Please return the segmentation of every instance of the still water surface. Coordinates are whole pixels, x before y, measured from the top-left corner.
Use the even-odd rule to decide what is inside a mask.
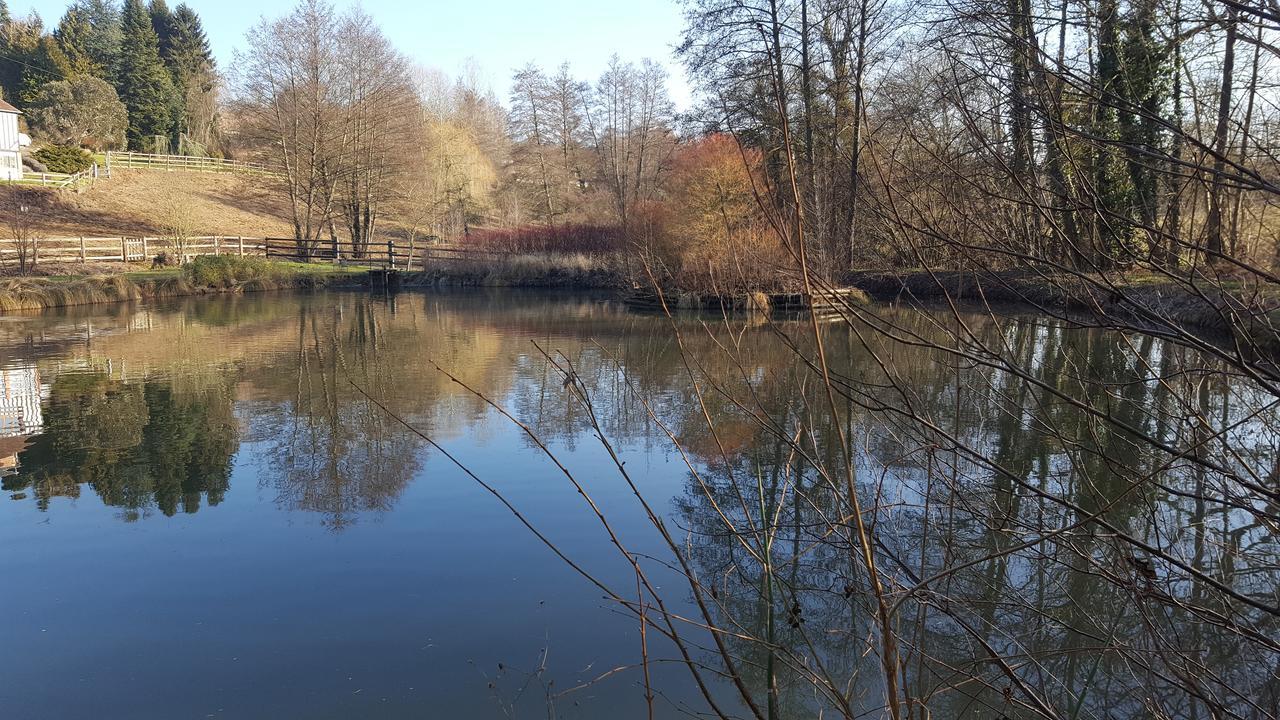
[[[527,296],[400,297],[391,301],[356,294],[246,296],[2,320],[9,476],[0,506],[0,578],[0,718],[355,717],[502,717],[510,703],[543,706],[547,694],[538,683],[520,693],[528,674],[544,664],[555,692],[638,660],[635,622],[619,617],[594,589],[553,557],[493,496],[358,393],[346,378],[353,377],[505,495],[588,567],[616,579],[616,556],[576,494],[515,427],[423,361],[433,358],[493,398],[539,421],[605,506],[616,506],[621,531],[643,520],[630,508],[603,452],[561,417],[567,402],[530,340],[572,353],[590,352],[589,337],[648,341],[654,318],[628,318],[602,302]],[[636,716],[643,704],[632,676],[621,676],[571,694],[558,703],[561,716]],[[659,498],[679,494],[684,475],[640,433],[621,438],[638,476]],[[661,671],[670,703],[688,700],[683,673]]]
[[[422,431],[504,496],[575,561],[615,588],[635,587],[635,579],[575,490],[519,428],[426,361],[433,361],[531,426],[586,486],[634,553],[663,555],[654,531],[540,348],[571,360],[596,400],[604,428],[640,487],[710,576],[734,564],[732,543],[717,537],[688,467],[636,398],[644,397],[714,484],[719,457],[741,458],[744,474],[767,475],[783,454],[713,399],[721,432],[706,435],[669,320],[633,314],[603,299],[512,292],[384,297],[341,293],[210,298],[0,319],[3,401],[0,447],[5,473],[0,509],[0,718],[545,717],[551,703],[557,717],[645,717],[639,671],[608,672],[640,661],[637,624],[549,551],[493,495],[389,412]],[[966,381],[922,352],[897,357],[966,432],[993,433],[992,453],[1046,483],[1059,452],[1018,423],[1001,429],[992,406],[947,394]],[[1024,586],[1041,582],[1038,608],[986,620],[1022,632],[1029,618],[1059,612],[1116,627],[1114,598],[1094,594],[1085,575],[1065,586],[1070,603],[1043,595],[1062,576],[1017,563],[999,568],[1011,593],[1030,598]],[[737,335],[749,362],[721,367],[756,383],[759,403],[780,413],[797,413],[797,362],[768,329],[756,327]],[[658,661],[653,670],[661,718],[703,706],[683,667]],[[880,422],[866,422],[857,442],[883,471],[906,452]],[[1094,335],[1067,345],[1097,362],[1100,376],[1126,372],[1114,356],[1122,341]],[[839,603],[839,561],[816,555],[800,571]],[[834,671],[856,676],[856,626],[847,643],[833,634],[816,651],[842,659]],[[674,612],[689,611],[689,591],[656,563],[652,570]],[[946,541],[949,553],[963,553],[959,538],[984,552],[988,536],[982,527],[962,526]],[[919,554],[919,524],[902,515],[901,554]],[[835,366],[854,378],[867,353],[835,352]],[[816,706],[802,694],[785,698],[789,717],[809,716]],[[1064,639],[1050,631],[1019,642],[1043,642],[1054,658]],[[965,653],[947,642],[955,633],[937,628],[936,655]],[[705,332],[688,352],[715,356]],[[984,715],[983,705],[967,698],[952,709]],[[1133,700],[1123,682],[1105,703]],[[1097,662],[1063,672],[1098,677]],[[655,640],[655,659],[674,655]]]

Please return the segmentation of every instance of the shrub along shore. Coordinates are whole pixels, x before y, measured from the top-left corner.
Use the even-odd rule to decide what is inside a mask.
[[[1280,297],[1259,292],[1238,283],[1211,281],[1195,285],[1155,276],[1139,276],[1096,278],[1078,275],[1047,276],[1027,271],[871,271],[853,272],[845,278],[846,284],[860,289],[876,299],[889,302],[954,300],[996,306],[1020,305],[1047,314],[1069,313],[1078,318],[1093,318],[1097,324],[1111,327],[1120,317],[1160,331],[1208,331],[1209,339],[1233,338],[1245,347],[1253,345],[1269,354],[1280,353]]]
[[[221,293],[231,293],[335,287],[356,287],[362,284],[364,271],[343,269],[331,266],[269,261],[258,258],[242,258],[234,256],[198,257],[182,268],[129,271],[115,274],[82,276],[15,277],[0,279],[0,312],[41,310],[53,308]]]
[[[1092,283],[1082,277],[1051,278],[1027,272],[916,271],[854,271],[846,279],[845,302],[863,303],[869,297],[888,302],[953,300],[999,306],[1021,305],[1048,314],[1068,313],[1097,319],[1101,324],[1120,316],[1147,322],[1157,330],[1186,329],[1246,341],[1270,352],[1280,352],[1280,298],[1259,298],[1244,291],[1232,292],[1218,284],[1199,290],[1158,278],[1132,277],[1115,286]],[[227,256],[201,256],[182,267],[91,276],[55,276],[0,279],[0,312],[18,311],[220,293],[366,287],[366,269]],[[453,263],[404,274],[402,287],[513,287],[619,291],[628,297],[646,295],[636,290],[632,274],[623,258],[542,253],[513,255],[504,259]],[[770,299],[793,297],[758,293],[720,296],[720,304],[707,301],[713,296],[674,289],[666,290],[667,306],[673,309],[766,309]]]
[[[511,287],[589,289],[618,289],[630,287],[630,274],[625,257],[605,254],[525,252],[483,259],[455,261],[408,273],[403,284],[409,287]]]
[[[364,287],[368,284],[367,269],[228,256],[199,256],[181,268],[141,269],[93,275],[74,274],[0,278],[0,312],[41,310],[51,308],[211,294],[303,289]],[[593,289],[621,289],[630,286],[625,265],[618,259],[577,254],[528,253],[495,260],[461,262],[404,273],[402,287],[504,287]]]

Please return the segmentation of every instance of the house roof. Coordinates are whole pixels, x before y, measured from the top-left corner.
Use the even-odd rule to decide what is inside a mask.
[[[0,100],[0,112],[6,112],[18,114],[23,114],[19,110],[1,99]]]

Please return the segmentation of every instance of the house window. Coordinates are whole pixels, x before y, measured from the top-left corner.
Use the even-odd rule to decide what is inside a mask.
[[[16,170],[18,167],[17,157],[11,154],[0,154],[0,169],[11,170]]]

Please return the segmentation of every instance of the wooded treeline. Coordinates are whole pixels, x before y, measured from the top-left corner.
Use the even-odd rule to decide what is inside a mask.
[[[357,255],[378,237],[395,237],[414,245],[431,236],[514,251],[590,252],[645,257],[657,271],[705,279],[710,274],[749,275],[756,282],[772,283],[790,263],[779,240],[771,234],[756,197],[763,154],[723,133],[686,136],[667,92],[667,69],[649,58],[633,62],[614,56],[594,82],[581,78],[565,63],[549,71],[533,62],[514,71],[505,105],[468,70],[455,79],[415,64],[386,38],[372,18],[359,9],[341,13],[323,1],[305,0],[284,17],[262,23],[248,34],[248,51],[237,57],[233,100],[227,112],[238,149],[280,169],[280,190],[290,198],[295,235],[305,254],[339,240],[353,244]]]
[[[664,69],[647,59],[638,65],[615,58],[596,84],[580,81],[563,65],[551,76],[532,64],[514,73],[509,109],[468,70],[456,80],[415,64],[386,38],[372,18],[358,8],[341,14],[325,2],[306,0],[285,17],[264,22],[249,33],[249,51],[238,57],[233,116],[240,147],[281,169],[283,191],[291,199],[296,238],[307,249],[344,237],[360,250],[383,228],[416,243],[424,235],[466,239],[473,227],[579,227],[590,224],[626,227],[640,222],[647,204],[658,200],[677,142]]]
[[[1277,23],[1276,11],[1186,0],[910,3],[891,0],[692,1],[686,5],[688,24],[679,52],[699,96],[693,112],[678,118],[668,97],[663,66],[615,58],[600,78],[587,82],[565,65],[549,69],[531,63],[513,73],[506,106],[473,80],[452,81],[417,67],[390,45],[367,16],[338,17],[324,3],[303,3],[290,17],[254,31],[235,113],[289,171],[300,241],[312,243],[342,227],[360,244],[389,215],[415,233],[464,238],[473,227],[543,227],[569,237],[576,226],[614,226],[630,251],[638,249],[662,268],[683,273],[796,275],[801,259],[828,281],[839,280],[850,268],[952,266],[960,262],[1004,269],[1035,259],[1048,269],[1093,272],[1139,268],[1178,275],[1243,266],[1269,272],[1280,265],[1275,226],[1276,48],[1267,37]],[[396,88],[396,100],[368,83],[385,81]],[[287,127],[310,135],[276,143]],[[391,61],[363,62],[366,52]],[[276,130],[259,121],[274,113]],[[309,112],[313,123],[291,123]]]
[[[99,150],[124,148],[149,152],[220,153],[218,113],[219,74],[198,14],[184,2],[171,10],[164,0],[125,0],[121,6],[112,0],[75,0],[50,31],[35,12],[24,18],[12,17],[4,0],[0,0],[0,87],[6,100],[25,112],[36,141]]]
[[[1161,272],[1240,263],[1268,271],[1280,265],[1276,235],[1276,48],[1271,39],[1280,17],[1274,6],[1186,0],[1008,0],[920,4],[878,0],[748,0],[692,0],[681,53],[702,97],[699,118],[705,126],[734,133],[745,144],[763,151],[771,212],[791,243],[803,235],[812,267],[832,277],[852,266],[949,267],[981,250],[986,263],[1010,267],[1032,258],[1053,266],[1093,272],[1140,266]]]

